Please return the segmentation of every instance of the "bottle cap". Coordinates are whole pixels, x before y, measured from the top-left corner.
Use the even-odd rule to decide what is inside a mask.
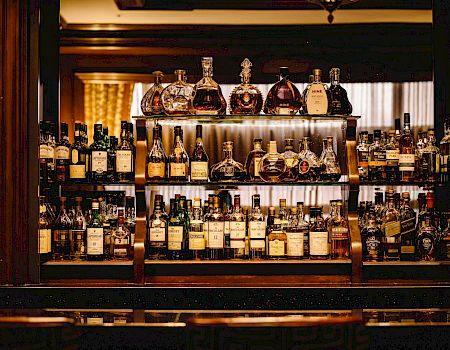
[[[339,75],[340,73],[340,68],[331,68],[330,73],[330,75]]]
[[[270,141],[269,144],[269,153],[277,153],[277,145],[276,141]]]
[[[404,113],[404,121],[405,125],[407,122],[409,125],[410,121],[410,114],[408,113]]]
[[[319,76],[319,78],[322,74],[322,70],[320,69],[314,69],[313,71],[313,75],[315,76]]]
[[[289,68],[287,67],[280,67],[279,69],[279,73],[281,77],[285,77],[289,75]]]

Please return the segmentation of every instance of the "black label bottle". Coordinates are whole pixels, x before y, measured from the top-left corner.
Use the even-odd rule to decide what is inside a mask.
[[[116,150],[116,174],[118,182],[132,182],[134,179],[134,164],[133,147],[130,141],[128,133],[128,123],[125,121],[121,121],[121,129],[120,142]]]
[[[59,142],[56,147],[55,151],[56,167],[56,172],[57,180],[60,184],[66,182],[69,178],[70,151],[70,146],[68,138],[68,125],[65,123],[61,123],[60,138]]]

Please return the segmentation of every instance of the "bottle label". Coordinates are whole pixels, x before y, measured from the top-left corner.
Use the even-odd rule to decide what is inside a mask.
[[[377,258],[379,254],[379,250],[381,242],[376,236],[370,236],[366,238],[365,242],[367,249],[367,254],[373,258]]]
[[[56,146],[55,156],[56,154],[56,159],[61,159],[66,160],[70,158],[70,151],[68,147],[64,146],[58,146],[57,148]]]
[[[386,165],[389,166],[396,166],[398,165],[399,155],[399,150],[397,149],[395,150],[386,150]]]
[[[39,147],[39,156],[41,159],[50,158],[49,155],[49,149],[48,145],[44,144],[41,144]]]
[[[376,167],[381,166],[385,166],[386,164],[386,153],[383,151],[374,151],[371,157],[369,157],[369,163],[368,161],[369,166]]]
[[[291,111],[289,107],[278,107],[276,108],[277,114],[282,115],[290,115],[291,113]]]
[[[253,249],[265,249],[265,239],[250,239],[250,248]]]
[[[127,249],[122,247],[118,248],[115,247],[113,251],[114,256],[117,258],[126,258],[128,254]],[[121,243],[124,244],[125,244],[125,243]],[[127,244],[128,246],[128,243],[126,243]]]
[[[407,234],[415,230],[415,222],[416,220],[415,215],[414,217],[404,220],[400,222],[401,228],[401,233],[402,235]]]
[[[72,164],[77,164],[79,160],[79,151],[77,149],[73,149],[71,153],[71,160]]]
[[[165,233],[166,231],[164,227],[151,227],[149,230],[149,238],[151,242],[165,242],[166,236],[165,238]]]
[[[39,229],[39,253],[42,254],[48,253],[50,252],[48,249],[48,241],[49,239],[51,243],[51,229]]]
[[[310,232],[310,255],[328,255],[328,232],[324,231],[325,232]]]
[[[91,168],[92,166],[92,171],[96,173],[103,173],[107,171],[107,152],[105,151],[92,151],[92,160]]]
[[[245,240],[231,240],[230,243],[230,248],[233,249],[245,249]]]
[[[359,151],[358,154],[358,166],[363,167],[367,167],[368,165],[369,152],[367,151]]]
[[[260,175],[260,166],[262,158],[257,157],[255,158],[254,159],[254,177],[259,177]]]
[[[309,171],[310,167],[310,164],[308,160],[304,159],[305,160],[301,160],[299,164],[299,171],[301,174],[305,174]]]
[[[183,236],[183,227],[181,226],[169,226],[168,229],[168,250],[181,250],[182,246]]]
[[[157,177],[164,178],[165,176],[165,163],[163,162],[159,162],[161,163],[148,163],[147,167],[148,171],[148,175],[150,178]]]
[[[53,159],[55,159],[55,148],[51,146],[48,146],[48,158]]]
[[[90,255],[99,255],[103,254],[103,228],[87,228],[87,254]]]
[[[402,171],[414,171],[415,169],[415,155],[413,154],[400,154],[399,157],[399,170]]]
[[[192,163],[191,161],[191,180],[198,181],[207,181],[208,179],[208,162],[193,161]]]
[[[268,255],[271,256],[284,256],[285,254],[285,242],[280,240],[272,240],[274,241],[269,241],[269,249]]]
[[[84,179],[86,176],[86,172],[85,165],[81,164],[82,165],[71,165],[69,166],[70,178],[75,179]]]
[[[312,83],[310,88],[307,94],[307,100],[306,102],[308,114],[320,114],[325,115],[328,111],[328,98],[324,87],[322,83]]]
[[[415,246],[412,245],[408,246],[404,246],[402,245],[400,250],[402,254],[414,254],[415,252]]]
[[[73,248],[73,252],[76,253],[81,254],[85,253],[86,246],[85,239],[85,235],[86,231],[84,230],[77,230],[73,229],[72,232]]]
[[[252,239],[265,239],[266,233],[266,223],[263,221],[250,221],[249,224],[249,238]]]
[[[58,243],[65,243],[65,241],[69,241],[69,230],[54,230],[53,233],[54,241]]]
[[[382,225],[382,230],[383,230],[386,237],[391,237],[400,234],[401,230],[401,226],[400,221],[395,221],[393,222],[389,222]]]
[[[117,150],[116,153],[116,172],[124,173],[128,173],[133,172],[132,165],[132,160],[133,156],[131,150]]]
[[[287,238],[287,256],[300,257],[304,255],[304,233],[302,232],[286,232]]]
[[[223,221],[219,222],[210,221],[209,223],[208,221],[208,240],[207,238],[209,248],[221,249],[224,248],[224,223]]]
[[[448,170],[448,160],[450,156],[446,155],[441,155],[440,168],[440,172],[444,174],[447,174]]]
[[[294,165],[294,162],[297,161],[297,159],[291,158],[285,158],[285,163],[287,168],[291,168],[294,167],[295,163]]]
[[[332,227],[331,232],[331,239],[348,239],[349,237],[349,232],[347,227],[343,227],[339,226],[337,227]]]
[[[185,177],[186,175],[186,164],[184,163],[170,163],[170,177]]]
[[[245,222],[241,222],[231,221],[230,224],[230,239],[245,239],[246,233],[246,224]]]
[[[204,232],[196,232],[190,231],[189,234],[189,249],[192,250],[205,250],[206,245],[205,244],[205,237]]]

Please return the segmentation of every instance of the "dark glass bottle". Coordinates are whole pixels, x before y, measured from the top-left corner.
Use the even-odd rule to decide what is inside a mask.
[[[261,159],[263,158],[266,153],[261,147],[262,143],[262,138],[256,138],[253,140],[254,148],[251,152],[250,150],[246,160],[246,169],[248,178],[255,181],[260,180],[260,176],[259,172]]]
[[[38,250],[41,262],[49,261],[51,257],[52,227],[52,221],[50,216],[47,210],[46,202],[46,198],[43,196],[39,196],[39,207],[40,211],[39,218],[39,223],[38,246]]]
[[[386,163],[385,171],[386,173],[386,179],[389,181],[397,181],[400,179],[399,164],[398,165],[399,160],[400,148],[395,136],[395,130],[389,130],[389,142],[385,145]]]
[[[49,156],[49,152],[47,142],[47,124],[42,121],[39,124],[40,131],[39,148],[39,168],[40,184],[43,184],[48,182],[47,177],[48,179],[47,168],[47,163]]]
[[[212,181],[230,181],[228,182],[237,181],[241,181],[245,179],[246,173],[243,165],[239,162],[233,159],[233,141],[227,141],[223,143],[223,152],[224,158],[221,162],[217,163],[211,168],[210,172],[210,176]]]
[[[189,230],[189,249],[192,259],[196,260],[200,260],[205,258],[206,245],[204,224],[203,215],[203,211],[201,205],[201,198],[195,198],[194,200],[192,221],[190,219]]]
[[[54,260],[65,260],[70,259],[70,234],[72,226],[72,223],[67,213],[66,208],[67,197],[59,197],[60,204],[60,208],[58,216],[55,221],[53,227],[53,237],[52,256]]]
[[[150,150],[147,155],[146,178],[147,181],[160,181],[164,180],[166,176],[167,160],[167,156],[164,150],[161,139],[161,125],[155,125],[153,129],[153,144]]]
[[[81,132],[82,125],[78,122],[75,123],[74,139],[75,141],[72,145],[70,151],[70,162],[69,169],[70,181],[75,182],[82,182],[86,181],[86,152],[85,148],[83,144]]]
[[[289,80],[289,71],[288,67],[280,67],[279,74],[279,81],[270,88],[265,102],[264,109],[264,114],[296,114],[300,110],[302,98],[301,94],[295,85]]]
[[[383,233],[377,224],[376,219],[376,215],[375,210],[371,209],[368,214],[367,221],[361,232],[362,246],[362,253],[364,261],[383,261],[383,252],[382,245]]]
[[[189,177],[189,157],[184,147],[182,136],[182,131],[181,126],[176,126],[174,129],[174,144],[172,150],[172,152],[169,157],[169,180],[174,181],[188,181]]]
[[[204,147],[202,136],[202,125],[196,125],[196,141],[190,162],[190,166],[191,174],[190,178],[191,182],[207,182],[208,180],[209,167],[208,164],[209,158]]]
[[[110,138],[109,136],[109,140],[108,155],[107,153],[108,158],[107,163],[108,161],[107,172],[107,180],[109,183],[113,183],[117,181],[116,170],[116,150],[118,142],[117,138],[115,136],[111,136]]]
[[[133,259],[134,253],[135,232],[136,220],[135,202],[135,198],[131,196],[126,196],[125,201],[125,222],[130,232],[130,258]]]
[[[162,204],[159,200],[155,200],[154,211],[150,218],[149,224],[148,253],[148,257],[151,259],[165,259],[167,255],[167,241],[166,230],[167,224],[166,220],[162,217]]]
[[[447,219],[447,227],[442,231],[440,240],[439,245],[440,247],[439,252],[439,256],[440,260],[449,261],[450,261],[450,219]]]
[[[400,239],[401,229],[400,218],[400,214],[396,207],[395,202],[394,190],[388,190],[385,196],[386,200],[386,206],[382,213],[382,230],[384,234],[383,242],[384,256],[385,260],[396,261],[400,259]]]
[[[426,211],[422,218],[423,221],[419,228],[417,235],[417,247],[418,259],[421,261],[435,261],[436,259],[438,239],[437,233],[438,235],[437,229],[435,224],[434,201],[434,195],[432,192],[428,192],[426,196]]]
[[[370,145],[369,150],[369,157],[368,161],[369,171],[369,180],[385,180],[386,176],[385,168],[386,166],[386,152],[381,142],[381,130],[374,130],[374,142]]]
[[[415,261],[416,234],[416,216],[415,211],[411,208],[410,203],[410,196],[408,192],[402,192],[402,198],[403,202],[400,210],[401,224],[401,244],[400,259],[403,261]]]
[[[118,182],[132,182],[134,179],[134,162],[133,147],[130,141],[130,136],[128,132],[128,123],[125,121],[121,121],[121,131],[120,142],[116,149],[116,174]]]
[[[98,261],[104,259],[104,228],[102,219],[100,213],[99,206],[99,202],[96,200],[92,200],[92,211],[90,220],[87,226],[87,260],[91,260]]]
[[[181,260],[185,258],[186,246],[186,232],[182,214],[179,210],[179,202],[176,201],[176,199],[170,199],[170,215],[168,223],[168,251],[167,255],[168,259],[173,260]]]
[[[399,169],[401,177],[401,181],[406,182],[414,180],[415,176],[415,159],[414,140],[411,134],[410,125],[410,114],[405,112],[404,117],[404,128],[403,133],[400,139]]]
[[[61,123],[60,128],[60,139],[58,144],[55,149],[56,167],[56,172],[57,180],[60,184],[66,182],[69,178],[70,153],[70,145],[68,137],[68,125],[65,123]]]
[[[87,227],[85,218],[83,214],[82,207],[82,197],[75,197],[76,204],[76,208],[74,217],[72,221],[71,251],[71,258],[74,260],[86,260],[86,244],[87,246],[86,227]]]
[[[310,219],[309,242],[309,254],[311,260],[325,260],[329,258],[329,234],[326,227],[325,222],[322,216],[322,209],[319,207],[311,207],[310,212]]]
[[[213,209],[205,223],[208,226],[206,231],[208,235],[206,238],[207,246],[207,255],[208,259],[215,260],[219,260],[223,258],[224,244],[224,217],[221,211],[220,204],[218,196],[213,196]]]
[[[107,174],[107,154],[108,148],[104,141],[103,135],[102,133],[103,129],[101,124],[94,124],[94,141],[90,147],[91,156],[90,177],[91,181],[101,183],[106,182]]]
[[[123,209],[119,209],[118,212],[117,225],[117,229],[114,230],[111,238],[113,243],[112,255],[115,260],[124,260],[129,258],[130,254],[130,232],[128,227],[125,222],[124,212]]]
[[[340,85],[340,68],[332,68],[330,71],[330,87],[329,91],[330,91],[331,102],[330,109],[329,113],[335,115],[352,115],[352,106],[348,98],[346,90]]]

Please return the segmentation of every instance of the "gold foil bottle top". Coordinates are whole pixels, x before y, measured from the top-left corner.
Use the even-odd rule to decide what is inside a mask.
[[[242,70],[240,74],[240,75],[242,79],[242,83],[247,84],[250,82],[251,72],[252,63],[251,62],[248,58],[245,58],[242,62],[241,64]]]
[[[175,70],[174,73],[177,76],[177,80],[185,81],[186,72],[185,70],[177,69],[179,70]]]
[[[231,141],[227,141],[223,143],[223,149],[227,151],[232,151],[233,149],[233,142]]]

